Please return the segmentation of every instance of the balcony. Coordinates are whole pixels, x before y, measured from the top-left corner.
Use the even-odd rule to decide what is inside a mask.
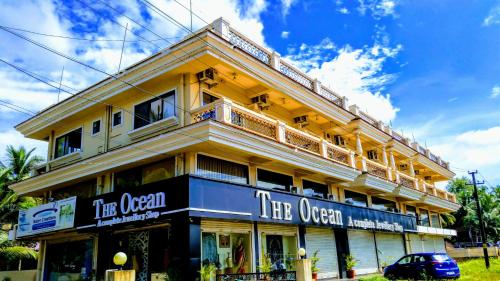
[[[196,123],[208,119],[213,119],[239,128],[240,129],[259,135],[307,152],[317,155],[330,160],[350,167],[355,168],[354,154],[352,151],[330,143],[322,139],[289,126],[282,122],[268,117],[236,104],[227,99],[220,99],[220,100],[191,111],[192,117],[192,121]]]
[[[374,161],[367,159],[366,160],[366,172],[370,174],[389,181],[392,181],[392,178],[389,172],[389,171],[388,167],[384,165]]]

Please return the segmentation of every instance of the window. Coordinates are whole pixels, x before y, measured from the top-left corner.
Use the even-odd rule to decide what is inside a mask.
[[[171,91],[167,93],[158,97],[134,106],[134,129],[140,128],[163,119],[170,117],[175,115],[175,91]]]
[[[435,213],[431,213],[430,217],[431,221],[431,226],[433,227],[440,228],[441,226],[439,216],[439,214]]]
[[[372,197],[372,208],[374,209],[392,212],[397,212],[396,202],[380,198],[376,197]]]
[[[201,176],[218,180],[230,181],[231,182],[243,184],[248,184],[248,167],[244,165],[239,164],[199,154],[197,158],[197,174]]]
[[[421,209],[420,212],[419,221],[421,226],[430,226],[430,222],[428,212],[427,210]]]
[[[48,244],[46,250],[46,260],[43,280],[48,280],[52,281],[59,280],[65,280],[72,281],[83,280],[88,281],[92,280],[92,276],[93,244],[92,240],[83,240],[81,241],[69,242],[54,244]]]
[[[326,199],[328,196],[328,187],[327,185],[314,182],[306,180],[303,180],[303,192],[305,196],[309,196],[313,197],[324,198]]]
[[[74,196],[76,196],[79,198],[88,198],[92,197],[96,195],[97,183],[97,179],[94,179],[68,186],[52,191],[52,197],[55,200],[60,200]]]
[[[134,168],[119,172],[114,174],[114,186],[115,190],[126,188],[138,187],[142,185],[159,181],[174,177],[175,173],[175,158],[171,158],[164,160],[151,164]]]
[[[251,272],[252,264],[252,259],[248,258],[252,256],[252,239],[248,233],[209,232],[202,232],[201,251],[201,261],[203,265],[213,264],[224,272],[232,271],[239,272]],[[228,264],[227,259],[232,259],[232,263]]]
[[[345,203],[350,204],[356,206],[366,207],[368,206],[367,201],[367,196],[359,193],[346,190],[344,191],[345,195]]]
[[[80,128],[75,130],[57,138],[56,141],[56,145],[55,158],[58,158],[65,155],[79,151],[81,151],[82,141],[82,128]]]
[[[293,184],[293,177],[286,175],[265,170],[258,169],[257,174],[257,186],[271,189],[275,189],[287,191],[290,191]]]
[[[404,264],[408,264],[412,262],[412,256],[410,255],[408,256],[406,256],[400,259],[400,260],[396,263],[400,265]]]
[[[211,103],[219,99],[219,98],[216,97],[208,93],[204,92],[203,93],[202,105],[206,105]]]
[[[113,114],[113,118],[112,122],[113,121],[112,125],[113,127],[118,126],[122,124],[122,111],[118,111]]]
[[[92,123],[92,135],[97,135],[101,130],[101,120],[97,120]]]
[[[416,207],[408,205],[406,205],[406,214],[408,215],[415,216],[416,218],[417,214],[416,211]]]
[[[376,150],[371,150],[367,151],[367,153],[368,159],[373,160],[378,160],[378,155]]]

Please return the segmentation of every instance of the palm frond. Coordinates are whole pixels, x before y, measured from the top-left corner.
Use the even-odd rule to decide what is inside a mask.
[[[11,260],[14,259],[37,259],[38,255],[38,252],[31,248],[22,246],[10,246],[8,247],[1,247],[0,250],[0,257]]]

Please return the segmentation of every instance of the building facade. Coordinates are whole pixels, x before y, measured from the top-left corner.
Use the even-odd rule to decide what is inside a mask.
[[[271,268],[293,271],[298,248],[305,248],[308,257],[317,252],[320,279],[327,280],[345,276],[345,256],[351,254],[358,262],[355,268],[358,274],[373,273],[407,253],[427,251],[444,251],[444,237],[457,234],[442,227],[440,214],[458,210],[454,195],[435,187],[435,182],[450,180],[454,175],[445,161],[417,143],[411,141],[352,105],[347,100],[282,60],[278,54],[265,49],[236,31],[222,18],[178,43],[47,109],[16,127],[25,137],[48,141],[47,163],[33,171],[33,177],[9,186],[19,194],[41,197],[47,204],[20,213],[16,238],[39,240],[41,245],[37,279],[45,280],[102,280],[105,270],[117,267],[112,264],[113,255],[120,250],[129,256],[126,268],[136,269],[136,280],[149,281],[167,273],[172,280],[195,280],[202,265],[215,264],[219,273],[241,274],[262,271],[268,260]]]

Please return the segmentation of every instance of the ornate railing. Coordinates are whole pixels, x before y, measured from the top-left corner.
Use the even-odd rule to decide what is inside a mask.
[[[215,103],[212,103],[198,108],[194,111],[191,112],[192,118],[194,123],[202,121],[208,119],[214,119],[216,118]]]
[[[241,273],[235,274],[237,273],[227,274],[220,274],[216,275],[216,281],[296,281],[296,271],[281,272],[275,271],[277,272],[261,273]]]
[[[447,199],[446,191],[442,190],[436,189],[437,198],[438,197],[442,199]]]
[[[418,152],[423,155],[425,156],[426,154],[425,148],[424,148],[421,146],[417,144],[417,148],[416,146]]]
[[[432,195],[434,195],[434,193],[435,187],[432,185],[425,182],[423,182],[423,186],[425,187],[425,193]]]
[[[349,160],[350,154],[349,156],[349,151],[333,145],[329,144],[327,146],[327,157],[330,159],[349,165]]]
[[[387,179],[387,167],[383,165],[368,159],[367,158],[366,163],[367,172],[372,175],[385,179]]]
[[[285,138],[287,143],[292,145],[309,151],[314,153],[318,153],[319,155],[320,149],[320,142],[319,140],[300,131],[292,128],[287,127],[285,130]]]
[[[429,153],[429,159],[437,163],[438,162],[438,158],[435,154],[431,153]]]
[[[233,105],[231,108],[231,122],[232,124],[243,128],[250,131],[275,139],[276,137],[276,128],[277,124],[276,121],[267,119],[262,116],[258,116],[249,110]]]
[[[413,178],[405,174],[398,172],[400,180],[400,183],[401,185],[411,189],[415,189],[414,180]]]
[[[236,46],[245,52],[256,58],[265,64],[269,65],[271,60],[271,55],[266,49],[262,48],[255,43],[248,39],[244,36],[236,31],[232,29],[229,32],[229,41]]]
[[[319,92],[319,94],[325,98],[341,107],[343,107],[343,101],[342,97],[337,94],[331,90],[323,86],[322,86]]]
[[[376,119],[361,111],[359,111],[359,115],[362,119],[375,126],[377,125],[378,121]]]
[[[313,84],[312,80],[304,75],[298,70],[294,68],[294,67],[283,61],[280,61],[279,71],[286,76],[302,85],[312,90],[313,88]]]

